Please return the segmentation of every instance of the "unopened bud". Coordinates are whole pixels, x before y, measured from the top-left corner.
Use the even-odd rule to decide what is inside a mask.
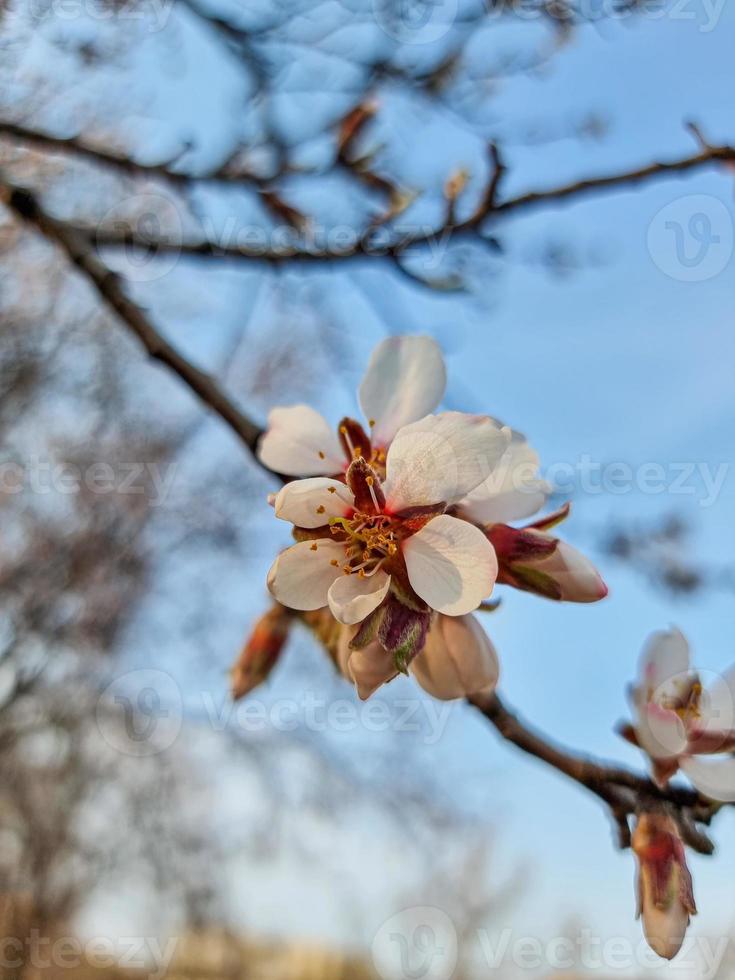
[[[242,698],[266,679],[275,665],[287,639],[292,619],[291,612],[280,605],[276,605],[257,621],[238,658],[233,665],[230,674],[232,699],[237,700]]]
[[[696,913],[691,876],[686,863],[684,847],[677,825],[672,818],[661,812],[640,814],[632,839],[632,847],[638,861],[638,907],[637,916],[642,918],[644,932],[647,942],[658,955],[669,960],[673,959],[681,948],[691,916]]]
[[[501,524],[493,524],[487,528],[486,533],[496,552],[499,565],[498,581],[554,600],[577,602],[594,602],[607,596],[607,587],[594,566],[582,553],[565,542],[545,532],[532,527],[516,528]]]

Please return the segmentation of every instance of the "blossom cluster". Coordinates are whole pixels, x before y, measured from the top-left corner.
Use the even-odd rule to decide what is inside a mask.
[[[337,667],[363,700],[401,673],[410,674],[430,695],[444,700],[493,694],[501,671],[495,647],[473,612],[496,607],[488,601],[497,583],[557,601],[588,603],[605,598],[608,589],[590,560],[552,532],[569,515],[569,504],[534,519],[548,501],[552,488],[541,478],[539,457],[524,436],[490,416],[437,410],[444,394],[447,373],[439,346],[428,336],[396,336],[383,341],[373,353],[357,394],[364,421],[345,416],[334,429],[314,408],[301,404],[273,409],[257,452],[263,465],[283,477],[284,487],[270,497],[276,518],[290,525],[295,543],[280,553],[268,573],[267,585],[276,603],[256,626],[233,671],[233,696],[241,697],[266,678],[277,661],[294,617],[302,617],[321,639]],[[637,681],[630,689],[633,721],[619,726],[620,734],[647,754],[654,783],[663,790],[680,769],[707,799],[735,803],[735,667],[707,689],[692,667],[684,634],[674,629],[652,635],[643,652]],[[631,844],[638,863],[638,910],[648,942],[660,956],[671,959],[679,950],[696,906],[677,815],[654,803],[638,811]]]
[[[447,374],[439,346],[429,337],[406,336],[389,338],[375,349],[357,395],[367,425],[346,416],[333,431],[323,417],[305,404],[272,410],[259,450],[261,460],[271,469],[293,479],[273,499],[276,517],[292,524],[297,543],[278,556],[267,577],[271,594],[287,608],[306,611],[327,607],[341,628],[337,646],[337,664],[364,699],[400,672],[410,672],[425,689],[438,698],[452,699],[492,689],[498,680],[498,659],[491,641],[471,614],[489,598],[497,581],[556,600],[587,602],[602,598],[607,590],[598,573],[584,556],[549,532],[568,513],[565,509],[521,528],[511,525],[538,512],[551,490],[538,474],[539,458],[523,436],[489,416],[450,412],[432,414],[443,397]]]

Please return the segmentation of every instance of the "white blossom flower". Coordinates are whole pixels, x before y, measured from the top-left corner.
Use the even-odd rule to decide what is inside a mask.
[[[267,577],[271,593],[286,606],[301,610],[318,609],[328,604],[336,620],[347,625],[361,622],[383,601],[391,588],[415,612],[435,610],[454,616],[467,614],[491,593],[498,568],[492,546],[479,528],[443,512],[484,480],[503,454],[510,434],[487,417],[448,412],[424,418],[399,430],[387,452],[385,487],[374,469],[361,456],[354,460],[347,471],[345,484],[335,478],[316,477],[287,484],[274,498],[276,516],[293,524],[306,537],[278,556]]]
[[[632,847],[638,861],[638,903],[637,916],[642,918],[644,931],[648,943],[659,956],[672,960],[680,950],[692,915],[696,914],[691,876],[686,863],[684,846],[674,819],[664,813],[653,812],[640,814],[632,838]]]
[[[372,463],[384,462],[387,448],[400,428],[431,413],[441,401],[446,383],[446,371],[440,348],[432,338],[424,336],[397,336],[385,339],[374,351],[358,393],[359,402],[370,429],[369,436],[359,422],[345,418],[334,430],[320,413],[304,404],[275,408],[270,412],[266,431],[258,448],[259,459],[274,472],[299,477],[336,475],[344,472],[355,456],[362,456]]]
[[[678,628],[655,633],[648,639],[640,659],[638,680],[629,692],[634,715],[633,726],[621,726],[621,733],[649,756],[655,781],[663,787],[680,768],[704,795],[721,802],[735,802],[735,666],[704,690],[698,673],[691,668],[689,644]]]

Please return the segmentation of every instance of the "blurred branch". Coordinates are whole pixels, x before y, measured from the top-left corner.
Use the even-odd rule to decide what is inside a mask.
[[[164,364],[177,374],[197,397],[223,419],[255,457],[255,450],[261,429],[233,403],[213,378],[191,363],[162,336],[140,307],[126,296],[118,277],[95,256],[84,239],[80,239],[69,226],[45,212],[33,194],[0,178],[0,196],[8,207],[21,219],[34,227],[49,241],[59,247],[92,285],[103,301],[141,342],[151,357]]]
[[[672,813],[679,825],[684,839],[692,848],[703,854],[712,854],[714,846],[704,831],[695,824],[708,825],[723,804],[709,800],[693,789],[684,786],[672,785],[660,790],[651,780],[627,769],[570,752],[555,745],[544,736],[530,728],[505,706],[495,693],[487,695],[476,695],[468,699],[496,729],[502,737],[526,753],[552,767],[591,792],[608,805],[619,832],[619,845],[624,848],[630,846],[630,830],[628,818],[635,815],[639,810],[664,807]]]
[[[584,179],[552,188],[532,191],[500,201],[496,200],[499,184],[505,171],[496,146],[491,146],[492,171],[480,206],[464,221],[447,222],[428,231],[423,230],[410,234],[394,233],[392,239],[384,240],[385,235],[373,246],[370,235],[371,227],[355,235],[354,241],[341,248],[314,249],[295,244],[277,249],[215,241],[205,238],[194,241],[177,241],[144,237],[131,230],[93,229],[76,226],[77,233],[93,237],[97,245],[111,247],[137,247],[165,254],[173,253],[193,257],[222,258],[272,263],[297,262],[314,263],[366,258],[399,258],[410,249],[450,242],[465,237],[478,237],[484,241],[481,228],[486,219],[533,207],[553,205],[557,202],[579,198],[593,191],[617,190],[659,178],[678,175],[720,163],[735,162],[735,146],[708,147],[698,153],[672,161],[652,163],[646,166],[613,174]]]

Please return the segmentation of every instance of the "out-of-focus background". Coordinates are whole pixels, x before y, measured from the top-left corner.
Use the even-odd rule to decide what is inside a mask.
[[[334,420],[357,409],[354,393],[373,345],[390,333],[431,333],[444,348],[450,375],[445,407],[491,413],[528,434],[561,501],[574,504],[565,535],[594,558],[611,588],[606,603],[567,607],[499,588],[502,606],[483,621],[502,656],[502,691],[527,719],[568,745],[639,767],[642,760],[613,733],[645,634],[674,622],[688,634],[700,665],[716,673],[734,659],[732,434],[735,423],[733,303],[733,170],[726,164],[690,167],[584,191],[575,182],[689,157],[735,140],[731,107],[735,11],[723,0],[644,3],[457,0],[19,0],[0,7],[0,185],[31,190],[45,213],[115,273],[115,281],[178,350],[215,377],[258,424],[273,405],[307,401]],[[632,857],[615,849],[607,816],[592,798],[501,742],[467,706],[435,702],[402,677],[363,706],[307,633],[296,629],[269,683],[235,706],[228,697],[227,670],[267,601],[264,572],[287,537],[265,502],[272,485],[227,427],[145,351],[40,222],[0,208],[0,592],[0,904],[3,976],[363,978],[732,976],[734,816],[722,813],[716,826],[717,856],[691,860],[700,912],[681,958],[667,967],[644,949],[634,915]],[[481,207],[493,173],[491,142],[503,161],[495,204],[558,187],[569,192],[492,213],[460,234],[451,230]],[[381,247],[417,236],[429,241],[406,250]]]

